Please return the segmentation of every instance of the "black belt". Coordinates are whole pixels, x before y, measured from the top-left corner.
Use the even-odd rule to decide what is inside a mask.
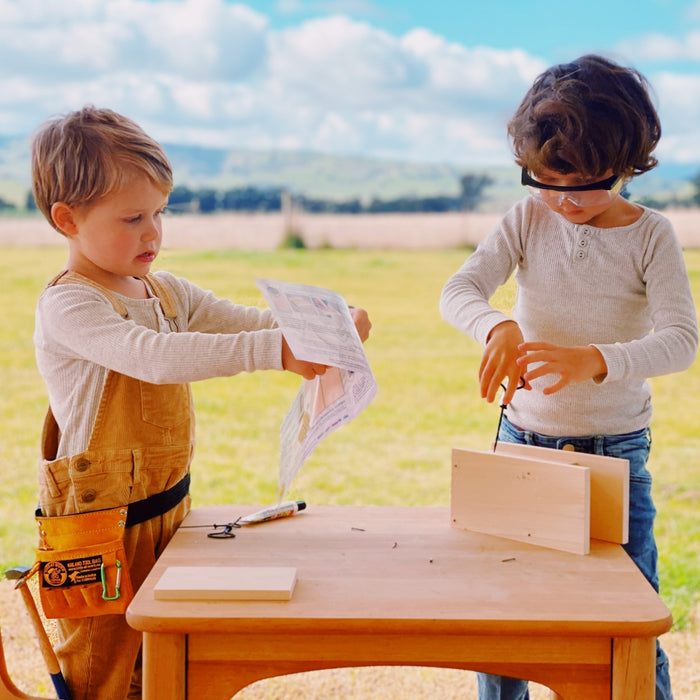
[[[184,478],[167,490],[149,497],[129,504],[126,522],[126,527],[128,528],[163,514],[170,510],[180,503],[187,495],[189,491],[190,481],[190,473],[188,472]]]
[[[126,522],[126,528],[130,527],[166,513],[180,503],[189,492],[190,480],[189,471],[180,481],[165,491],[129,504]],[[39,505],[35,511],[35,517],[43,517],[42,509]]]

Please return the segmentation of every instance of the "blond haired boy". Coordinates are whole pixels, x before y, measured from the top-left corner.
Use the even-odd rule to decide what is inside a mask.
[[[68,240],[67,268],[51,281],[37,302],[35,340],[37,363],[48,389],[50,406],[43,435],[39,483],[40,514],[46,518],[102,511],[128,505],[124,542],[127,573],[136,591],[189,509],[189,473],[194,447],[194,415],[189,382],[264,369],[293,371],[309,379],[325,371],[325,367],[295,359],[269,311],[233,303],[165,271],[149,273],[162,244],[163,214],[173,183],[171,167],[164,150],[133,121],[109,109],[85,108],[46,122],[34,135],[32,146],[33,193],[38,206],[51,225]],[[70,609],[71,616],[60,619],[57,653],[74,700],[118,700],[141,697],[137,666],[142,636],[127,625],[123,614],[87,614]],[[364,310],[352,310],[361,339],[366,339],[371,325]],[[107,600],[119,593],[111,583]]]

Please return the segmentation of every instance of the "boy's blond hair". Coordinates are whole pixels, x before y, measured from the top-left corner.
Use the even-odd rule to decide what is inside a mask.
[[[32,190],[37,205],[52,226],[58,230],[52,218],[51,209],[54,203],[63,202],[72,207],[88,207],[101,198],[119,190],[135,172],[146,175],[166,194],[173,188],[172,168],[163,148],[130,119],[109,109],[87,106],[82,109],[47,121],[35,133],[31,144]]]

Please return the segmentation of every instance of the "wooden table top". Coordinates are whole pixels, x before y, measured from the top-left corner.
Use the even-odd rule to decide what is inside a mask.
[[[358,632],[419,633],[429,625],[430,633],[565,636],[644,637],[663,635],[671,626],[671,614],[619,545],[592,540],[590,555],[571,554],[452,528],[448,507],[318,506],[310,504],[306,510],[292,517],[237,529],[235,539],[207,539],[208,528],[179,529],[129,608],[126,618],[134,628],[148,632],[190,633],[205,632],[333,633],[340,630]],[[296,566],[298,580],[290,601],[173,601],[153,599],[153,587],[168,566]],[[182,525],[205,525],[228,522],[259,509],[257,505],[197,507]]]

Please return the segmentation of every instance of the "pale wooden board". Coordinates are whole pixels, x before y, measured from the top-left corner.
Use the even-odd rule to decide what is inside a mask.
[[[588,467],[591,472],[591,494],[590,537],[619,544],[628,543],[629,527],[629,460],[587,453],[503,442],[497,442],[496,452],[502,454],[519,455],[525,457]]]
[[[154,588],[154,598],[161,600],[287,600],[291,599],[297,576],[296,567],[220,567],[172,566],[167,568]]]
[[[480,452],[455,448],[452,452],[451,516],[453,525],[461,528],[578,554],[588,554],[590,545],[590,470],[585,467],[489,452]]]

